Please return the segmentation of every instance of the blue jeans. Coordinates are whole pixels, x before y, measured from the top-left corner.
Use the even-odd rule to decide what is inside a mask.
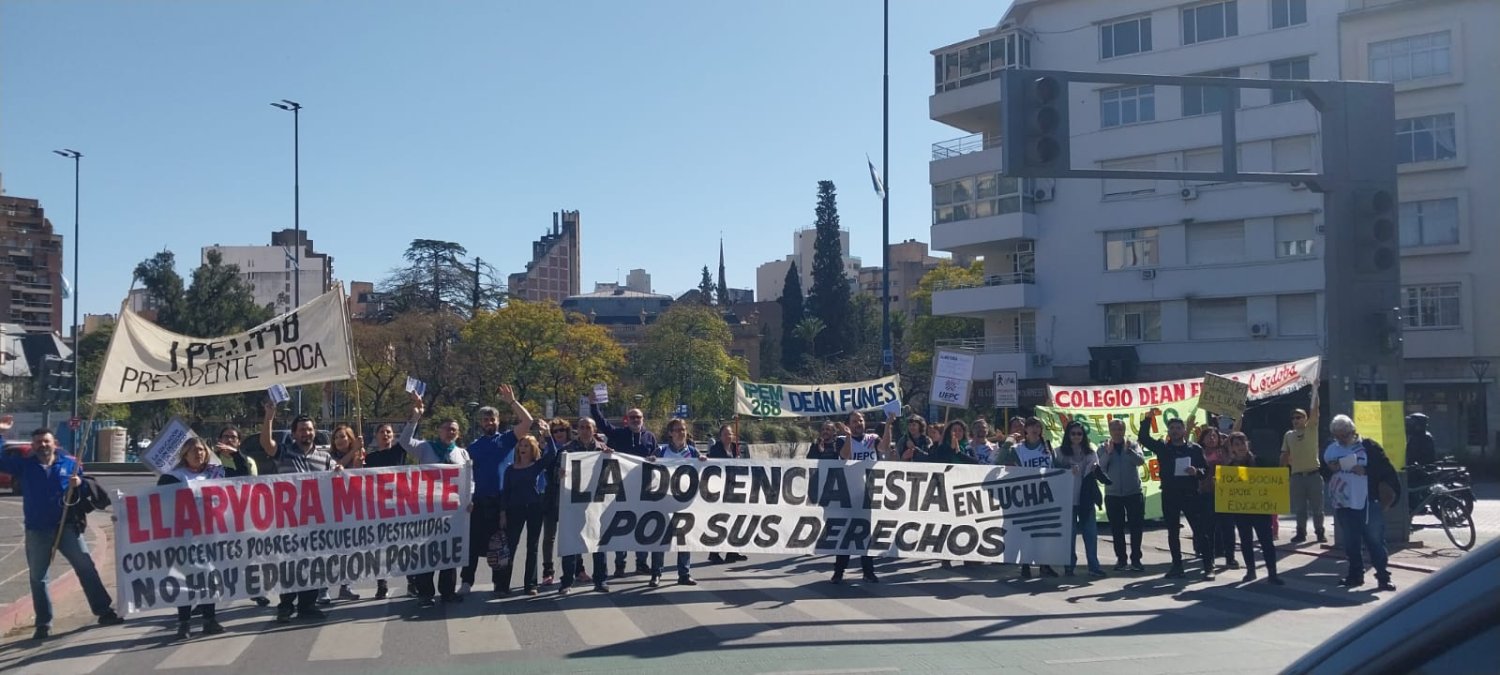
[[[679,579],[685,579],[690,578],[691,554],[687,552],[680,552],[676,554],[676,566]],[[660,576],[664,561],[665,554],[661,552],[654,552],[650,554],[652,573],[655,576]]]
[[[1087,565],[1090,571],[1101,571],[1098,555],[1097,526],[1097,516],[1094,504],[1078,505],[1073,507],[1074,529],[1073,540],[1070,553],[1070,562],[1068,566],[1070,570],[1076,567],[1077,559],[1076,545],[1078,536],[1082,535],[1084,539],[1084,545]]]
[[[1351,579],[1362,578],[1364,573],[1363,548],[1368,548],[1371,566],[1375,571],[1377,578],[1388,579],[1387,563],[1388,555],[1384,539],[1385,525],[1382,507],[1377,499],[1370,499],[1365,509],[1335,508],[1335,520],[1336,536],[1343,547],[1349,564],[1348,575]]]
[[[86,595],[91,611],[97,616],[103,616],[111,612],[112,598],[102,583],[83,537],[72,526],[64,526],[57,550],[72,566]],[[49,581],[48,572],[55,531],[25,530],[25,547],[30,576],[30,590],[36,617],[35,624],[38,628],[49,628],[53,617],[52,606],[47,588]]]

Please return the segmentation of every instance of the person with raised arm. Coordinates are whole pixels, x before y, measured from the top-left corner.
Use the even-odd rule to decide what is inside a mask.
[[[405,448],[396,442],[396,433],[392,424],[385,423],[378,425],[373,438],[373,448],[365,452],[363,462],[364,468],[383,468],[404,466],[409,460],[409,456]],[[387,598],[389,591],[387,579],[382,578],[377,580],[377,587],[375,599],[380,600]],[[414,597],[418,594],[414,576],[407,576],[407,594]]]
[[[419,464],[470,465],[472,470],[472,461],[465,448],[457,444],[460,439],[459,421],[451,418],[439,420],[437,440],[418,440],[417,435],[425,408],[422,396],[412,393],[412,415],[405,428],[402,443],[410,457]],[[458,567],[414,575],[419,607],[426,608],[436,605],[435,594],[440,594],[443,601],[449,603],[462,602],[463,596],[456,590],[458,571]],[[472,499],[469,507],[474,520]],[[437,576],[436,590],[433,582]],[[471,550],[477,547],[471,543]]]
[[[1307,539],[1309,519],[1318,543],[1326,543],[1325,524],[1325,482],[1320,469],[1319,423],[1320,409],[1318,394],[1318,382],[1313,383],[1310,410],[1294,409],[1291,413],[1292,428],[1283,435],[1279,464],[1289,467],[1291,504],[1296,521],[1296,531],[1289,543],[1302,545]]]
[[[513,452],[519,438],[529,434],[534,423],[534,418],[525,406],[518,401],[511,386],[503,384],[498,387],[497,394],[509,407],[515,422],[511,429],[502,433],[500,429],[500,410],[491,406],[481,407],[478,411],[480,434],[466,449],[474,464],[474,493],[472,502],[474,509],[470,524],[468,561],[460,572],[460,595],[471,593],[476,576],[476,570],[488,551],[488,544],[499,527],[502,505],[503,474],[514,458]],[[499,570],[490,570],[495,590],[500,588]]]
[[[610,423],[595,395],[590,394],[590,415],[597,427],[606,437],[608,446],[618,452],[642,458],[653,457],[659,446],[656,436],[646,427],[642,410],[638,408],[630,408],[625,412],[623,425],[617,426]],[[651,574],[646,551],[636,551],[634,556],[636,574]],[[626,551],[619,551],[615,553],[613,577],[618,578],[625,576]]]
[[[1214,580],[1211,522],[1204,517],[1203,502],[1198,495],[1198,481],[1208,471],[1201,447],[1188,440],[1186,423],[1178,417],[1167,421],[1168,439],[1164,442],[1151,436],[1151,428],[1162,413],[1159,408],[1153,408],[1142,420],[1137,439],[1138,443],[1156,454],[1161,467],[1163,516],[1168,528],[1168,544],[1173,563],[1166,578],[1180,578],[1185,576],[1181,546],[1181,521],[1185,517],[1192,532],[1194,549],[1201,558],[1205,580]]]
[[[343,470],[327,451],[316,445],[316,425],[312,418],[305,415],[295,416],[291,426],[291,434],[278,440],[273,437],[275,419],[277,408],[273,401],[267,399],[264,403],[264,417],[259,442],[264,453],[276,463],[277,474],[311,473]],[[320,591],[315,589],[281,594],[277,610],[276,623],[285,624],[291,622],[294,612],[300,619],[321,620],[327,617],[316,605]]]

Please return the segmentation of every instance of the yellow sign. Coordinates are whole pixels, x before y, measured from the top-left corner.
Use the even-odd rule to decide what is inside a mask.
[[[1354,422],[1360,436],[1375,441],[1384,449],[1393,466],[1399,471],[1406,465],[1406,442],[1404,418],[1404,403],[1399,401],[1354,401]]]
[[[1285,467],[1258,468],[1253,467],[1218,465],[1215,470],[1215,512],[1243,514],[1284,514],[1292,512],[1289,485],[1289,469]]]

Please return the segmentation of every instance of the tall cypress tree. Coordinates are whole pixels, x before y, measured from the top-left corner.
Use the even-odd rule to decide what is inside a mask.
[[[782,310],[781,351],[781,362],[783,369],[790,373],[798,371],[802,365],[802,357],[806,347],[794,330],[804,317],[804,301],[799,271],[794,261],[789,268],[785,277],[783,292],[778,302]]]
[[[702,269],[700,282],[697,288],[701,295],[701,302],[705,305],[714,305],[715,286],[708,268],[706,264]]]
[[[812,351],[820,358],[851,356],[853,340],[849,332],[852,328],[850,319],[851,297],[850,282],[844,271],[844,258],[840,237],[840,225],[836,202],[836,191],[833,181],[818,182],[818,202],[815,213],[816,237],[814,247],[814,263],[811,288],[807,300],[807,313],[822,320],[826,327],[818,336]]]

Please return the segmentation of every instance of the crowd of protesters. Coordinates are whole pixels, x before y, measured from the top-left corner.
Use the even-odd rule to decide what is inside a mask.
[[[1002,432],[992,434],[986,419],[932,424],[918,415],[893,417],[871,429],[860,412],[844,420],[819,422],[817,437],[800,456],[813,460],[946,463],[1053,469],[1073,473],[1071,554],[1062,574],[1076,576],[1080,543],[1086,575],[1097,578],[1108,575],[1099,555],[1097,512],[1106,513],[1115,561],[1113,573],[1146,573],[1143,543],[1149,451],[1157,462],[1169,557],[1166,578],[1184,578],[1189,559],[1182,549],[1182,523],[1191,530],[1193,560],[1208,581],[1222,568],[1244,569],[1244,582],[1258,580],[1257,562],[1264,566],[1266,582],[1278,585],[1276,516],[1215,513],[1213,494],[1215,466],[1288,466],[1296,530],[1290,544],[1306,543],[1309,531],[1325,543],[1324,480],[1330,473],[1366,488],[1330,495],[1334,524],[1349,563],[1341,586],[1363,586],[1365,553],[1381,590],[1394,590],[1387,567],[1381,508],[1399,486],[1394,469],[1379,445],[1360,437],[1348,416],[1336,416],[1329,425],[1334,441],[1320,451],[1317,438],[1318,405],[1315,395],[1310,410],[1294,410],[1276,462],[1260,462],[1238,422],[1225,431],[1213,423],[1200,427],[1150,410],[1132,436],[1120,418],[1109,422],[1107,438],[1096,445],[1082,423],[1068,422],[1056,447],[1047,439],[1043,423],[1034,417],[1008,419]],[[422,464],[468,464],[474,477],[467,563],[461,567],[406,577],[406,592],[423,608],[461,601],[474,590],[476,570],[494,542],[508,552],[501,564],[491,564],[492,595],[507,598],[517,580],[527,596],[548,588],[565,595],[580,583],[607,594],[611,580],[638,574],[653,588],[661,585],[665,554],[637,552],[629,569],[626,552],[615,552],[612,570],[604,552],[554,558],[561,485],[566,478],[567,454],[620,453],[648,461],[749,459],[733,425],[721,425],[707,447],[699,446],[686,419],[668,419],[656,437],[640,409],[630,408],[616,424],[597,402],[577,421],[535,419],[507,385],[497,391],[510,413],[510,427],[503,431],[499,408],[478,408],[478,435],[465,447],[458,419],[436,419],[436,438],[419,438],[425,407],[420,396],[412,395],[411,416],[400,435],[389,423],[376,427],[369,449],[356,429],[338,424],[326,445],[318,445],[314,419],[298,415],[284,439],[273,436],[276,406],[267,401],[259,443],[261,466],[241,449],[238,429],[221,429],[213,446],[194,437],[182,446],[177,468],[160,478],[160,484],[252,476]],[[79,528],[62,526],[64,497],[81,484],[82,466],[57,450],[50,431],[37,430],[30,456],[0,458],[0,471],[15,475],[25,486],[26,551],[37,618],[36,639],[47,638],[50,628],[47,573],[54,547],[73,565],[101,625],[121,622],[89,556]],[[280,594],[275,621],[325,618],[320,605],[360,598],[348,587]],[[178,637],[189,637],[192,616],[202,617],[201,635],[221,634],[214,604],[179,607]],[[676,552],[673,568],[677,584],[694,586],[692,553]],[[707,556],[712,564],[746,561],[741,551],[723,550]],[[860,556],[861,576],[866,583],[878,583],[873,556]],[[831,582],[841,583],[851,556],[835,557]],[[377,581],[376,600],[390,596],[387,579]],[[1042,576],[1059,577],[1052,565],[1040,565]],[[1031,579],[1031,565],[1022,564],[1019,576]],[[12,426],[8,416],[0,420],[0,434]],[[526,556],[507,555],[519,552],[524,534]]]

